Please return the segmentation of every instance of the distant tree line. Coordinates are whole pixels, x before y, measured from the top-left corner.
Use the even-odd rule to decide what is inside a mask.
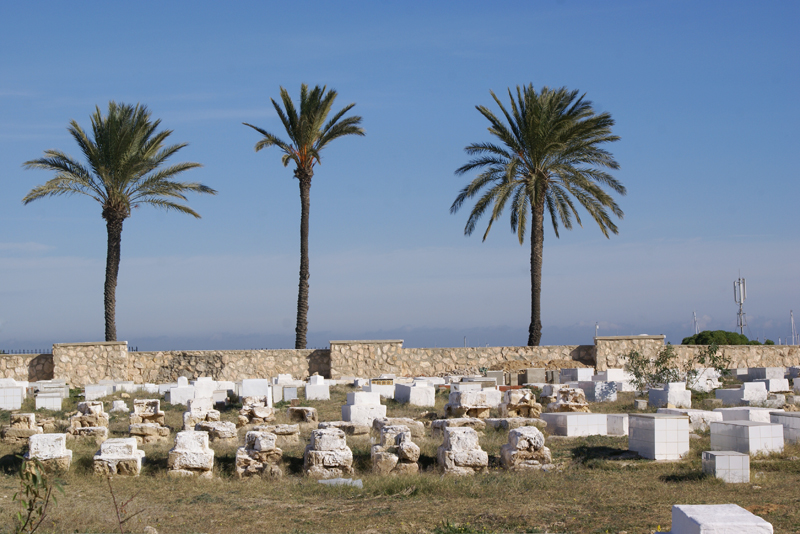
[[[681,344],[686,345],[763,345],[758,340],[750,340],[745,336],[739,333],[719,330],[711,331],[706,330],[692,336],[684,338]],[[775,345],[774,340],[766,339],[764,345]]]

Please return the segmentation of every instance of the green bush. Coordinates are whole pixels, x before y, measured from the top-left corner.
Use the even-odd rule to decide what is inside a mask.
[[[714,331],[703,331],[698,334],[683,339],[681,345],[738,345],[761,344],[757,342],[752,342],[744,335],[734,332],[718,330]]]

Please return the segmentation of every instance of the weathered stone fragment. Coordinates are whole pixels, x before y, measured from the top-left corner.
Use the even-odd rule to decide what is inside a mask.
[[[503,402],[500,406],[501,417],[515,417],[538,418],[542,411],[542,405],[536,402],[536,398],[532,390],[528,389],[512,389],[505,392]]]
[[[502,446],[500,452],[502,466],[509,470],[538,470],[548,467],[552,460],[549,448],[544,446],[545,440],[544,436],[536,427],[520,427],[509,432],[508,443]]]
[[[277,437],[276,445],[282,448],[300,443],[300,430],[299,425],[279,424],[281,425],[258,425],[253,428],[254,431],[260,431],[269,432],[275,434]]]
[[[206,478],[213,478],[214,451],[208,447],[209,437],[207,432],[201,431],[181,431],[176,436],[174,448],[169,451],[168,460],[169,475],[176,476],[198,476]]]
[[[209,440],[213,442],[222,441],[236,441],[238,437],[235,424],[231,422],[215,421],[204,421],[197,424],[194,430],[208,432]]]
[[[102,444],[98,453],[93,456],[93,470],[95,475],[110,476],[108,475],[136,476],[140,475],[142,460],[146,454],[137,448],[137,443],[135,438],[116,438],[107,440]]]
[[[328,428],[337,428],[345,432],[346,435],[353,436],[366,435],[370,433],[370,427],[347,421],[331,421],[327,422],[320,422],[317,427],[321,429]]]
[[[556,394],[557,400],[548,404],[547,409],[548,412],[582,412],[591,413],[586,400],[585,393],[582,389],[576,388],[561,387]]]
[[[437,450],[437,462],[440,468],[445,474],[466,475],[488,471],[488,454],[480,448],[478,434],[474,429],[467,427],[458,427],[454,428],[446,427],[444,431],[444,442]]]
[[[380,444],[374,445],[371,450],[371,456],[374,472],[378,474],[412,474],[418,472],[418,461],[420,453],[419,447],[411,441],[412,435],[408,427],[400,425],[382,426],[381,431]]]
[[[344,431],[334,428],[312,430],[311,443],[306,447],[304,455],[304,471],[306,475],[316,478],[336,478],[353,474],[353,458],[351,450],[347,446]]]
[[[391,418],[385,417],[374,419],[372,425],[372,431],[379,435],[381,434],[381,429],[385,426],[403,425],[409,428],[412,436],[415,439],[419,439],[425,437],[425,424],[419,421],[409,418]]]
[[[485,420],[474,418],[465,417],[463,418],[445,419],[432,421],[431,426],[431,434],[433,438],[443,437],[446,429],[451,428],[467,427],[473,429],[477,432],[483,432],[486,425]]]
[[[28,451],[24,456],[25,464],[25,469],[32,469],[33,465],[29,460],[36,459],[41,462],[43,470],[47,473],[62,473],[68,471],[72,458],[73,452],[66,448],[66,434],[37,434],[30,437],[28,443]]]
[[[236,473],[239,478],[256,476],[264,478],[279,478],[283,475],[278,463],[282,460],[282,450],[276,446],[277,437],[274,433],[255,431],[248,431],[245,438],[245,446],[238,449],[236,455]]]

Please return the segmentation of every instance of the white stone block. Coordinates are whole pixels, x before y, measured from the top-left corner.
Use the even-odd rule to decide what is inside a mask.
[[[311,385],[324,385],[325,381],[324,377],[323,377],[319,375],[313,375],[309,377],[308,384]]]
[[[687,378],[687,381],[689,389],[700,392],[710,392],[722,386],[719,380],[721,373],[713,368],[701,368],[696,370],[696,374],[692,379]]]
[[[387,407],[385,405],[365,404],[351,405],[347,404],[342,406],[342,420],[353,423],[371,427],[374,419],[386,417],[386,411]],[[348,396],[354,394],[348,392]]]
[[[753,421],[724,421],[711,423],[711,442],[710,449],[715,450],[724,450],[735,451],[747,454],[769,453],[783,451],[783,425]]]
[[[177,378],[177,386],[175,387],[188,387],[189,385],[189,381],[187,377],[182,376]]]
[[[161,395],[168,396],[169,390],[175,387],[178,387],[177,383],[169,383],[165,384],[159,384],[158,387],[158,394]]]
[[[384,398],[394,398],[395,392],[395,385],[378,385],[370,383],[362,388],[364,392],[380,394],[379,395]]]
[[[765,379],[783,379],[787,370],[783,367],[762,367],[760,368],[749,368],[748,373],[749,381],[753,381]]]
[[[0,409],[9,411],[21,409],[21,406],[25,396],[25,390],[23,387],[11,386],[8,386],[0,388]]]
[[[760,382],[744,382],[740,388],[736,389],[719,389],[715,391],[716,398],[721,399],[725,405],[737,405],[745,401],[757,403],[766,401],[768,394],[765,383]]]
[[[636,452],[642,457],[657,460],[680,460],[689,453],[689,419],[685,416],[658,413],[656,414],[629,414],[629,450]]]
[[[619,435],[628,436],[628,414],[607,414],[607,435]]]
[[[585,395],[588,402],[613,402],[617,400],[617,386],[616,382],[600,381],[579,381],[579,387],[584,390]]]
[[[272,399],[272,393],[269,379],[242,379],[238,394],[240,397],[257,396],[268,396]]]
[[[784,378],[773,378],[769,379],[757,379],[752,382],[757,382],[764,383],[768,392],[788,392],[792,389],[789,384],[789,380]]]
[[[717,408],[713,411],[722,414],[722,421],[755,421],[767,423],[771,422],[770,414],[776,412],[783,412],[782,408],[779,410],[757,407],[735,407],[731,408]]]
[[[784,439],[785,442],[793,443],[800,442],[800,412],[792,412],[774,411],[770,413],[770,422],[774,424],[779,424],[783,425]]]
[[[709,424],[714,421],[723,421],[723,413],[716,411],[708,411],[696,409],[672,408],[659,408],[656,413],[663,413],[677,415],[685,415],[689,417],[690,429],[694,431],[705,431],[709,429]]]
[[[687,390],[684,382],[667,383],[664,388],[653,388],[648,391],[648,401],[649,405],[657,408],[661,407],[674,408],[691,408],[691,391]]]
[[[59,393],[38,393],[35,397],[35,410],[44,409],[55,411],[61,411],[63,398]]]
[[[554,413],[541,413],[540,418],[547,422],[547,429],[552,435],[571,436],[608,435],[608,419],[606,414],[597,414],[581,412],[556,412]]]
[[[180,387],[170,388],[167,401],[173,405],[186,405],[188,401],[195,398],[195,388],[192,386],[178,386]]]
[[[773,528],[770,523],[735,504],[722,504],[720,505],[674,505],[672,509],[672,521],[671,534],[773,534]]]
[[[435,389],[431,386],[412,385],[412,386],[399,384],[395,386],[395,400],[401,403],[405,403],[417,406],[431,407],[435,405]]]
[[[464,391],[480,391],[482,388],[481,384],[472,382],[459,382],[452,385],[451,391],[463,392]]]
[[[111,412],[128,412],[129,408],[124,400],[113,400],[112,405]]]
[[[211,399],[215,390],[217,389],[217,383],[209,377],[199,377],[192,385],[195,391],[194,396],[196,398],[206,398]]]
[[[560,369],[559,378],[560,383],[574,382],[591,381],[595,373],[593,368],[574,368],[570,369]]]
[[[309,383],[305,388],[305,394],[306,400],[330,400],[330,394],[329,385],[322,383]],[[318,378],[323,378],[321,377],[315,377]]]
[[[84,388],[84,397],[86,401],[96,400],[112,394],[113,390],[113,386],[88,384]]]
[[[359,391],[347,393],[346,399],[347,405],[380,405],[380,396],[378,393]]]
[[[750,483],[750,470],[749,455],[734,451],[704,451],[702,454],[702,462],[703,472],[723,480],[728,483]]]
[[[66,434],[37,434],[33,435],[28,438],[29,449],[25,456],[27,459],[36,458],[42,460],[72,456],[72,451],[66,448]]]

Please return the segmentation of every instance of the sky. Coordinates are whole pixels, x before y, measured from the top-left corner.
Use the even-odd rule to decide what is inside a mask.
[[[470,205],[451,215],[448,207],[473,175],[457,176],[453,171],[468,161],[466,145],[492,140],[477,104],[498,111],[490,90],[507,103],[509,88],[529,84],[580,90],[598,111],[612,114],[620,141],[607,146],[621,166],[614,174],[629,194],[615,197],[625,214],[609,240],[583,211],[584,225],[556,236],[546,225],[543,257],[542,344],[591,344],[594,335],[666,334],[673,344],[694,333],[693,312],[701,329],[736,330],[733,280],[747,279],[747,336],[785,341],[790,334],[790,310],[800,313],[799,179],[794,155],[799,149],[800,6],[797,2],[684,1],[656,2],[570,1],[430,2],[86,2],[0,2],[0,288],[0,350],[43,349],[54,343],[103,340],[103,286],[107,234],[99,203],[85,196],[45,198],[23,207],[25,193],[53,176],[45,171],[23,169],[22,164],[53,148],[81,156],[66,127],[73,118],[87,130],[96,105],[105,112],[109,101],[146,104],[175,143],[189,143],[171,160],[202,163],[181,177],[217,189],[217,196],[193,195],[188,202],[202,219],[142,206],[124,224],[116,312],[118,338],[141,350],[287,348],[294,344],[299,257],[300,189],[276,148],[253,151],[259,136],[244,121],[285,137],[271,103],[284,86],[296,101],[302,82],[337,90],[336,110],[352,102],[367,135],[337,139],[323,150],[311,187],[309,347],[326,347],[331,339],[404,339],[406,347],[525,345],[530,317],[530,249],[511,233],[508,210],[482,243],[485,219],[474,236],[463,235]]]

